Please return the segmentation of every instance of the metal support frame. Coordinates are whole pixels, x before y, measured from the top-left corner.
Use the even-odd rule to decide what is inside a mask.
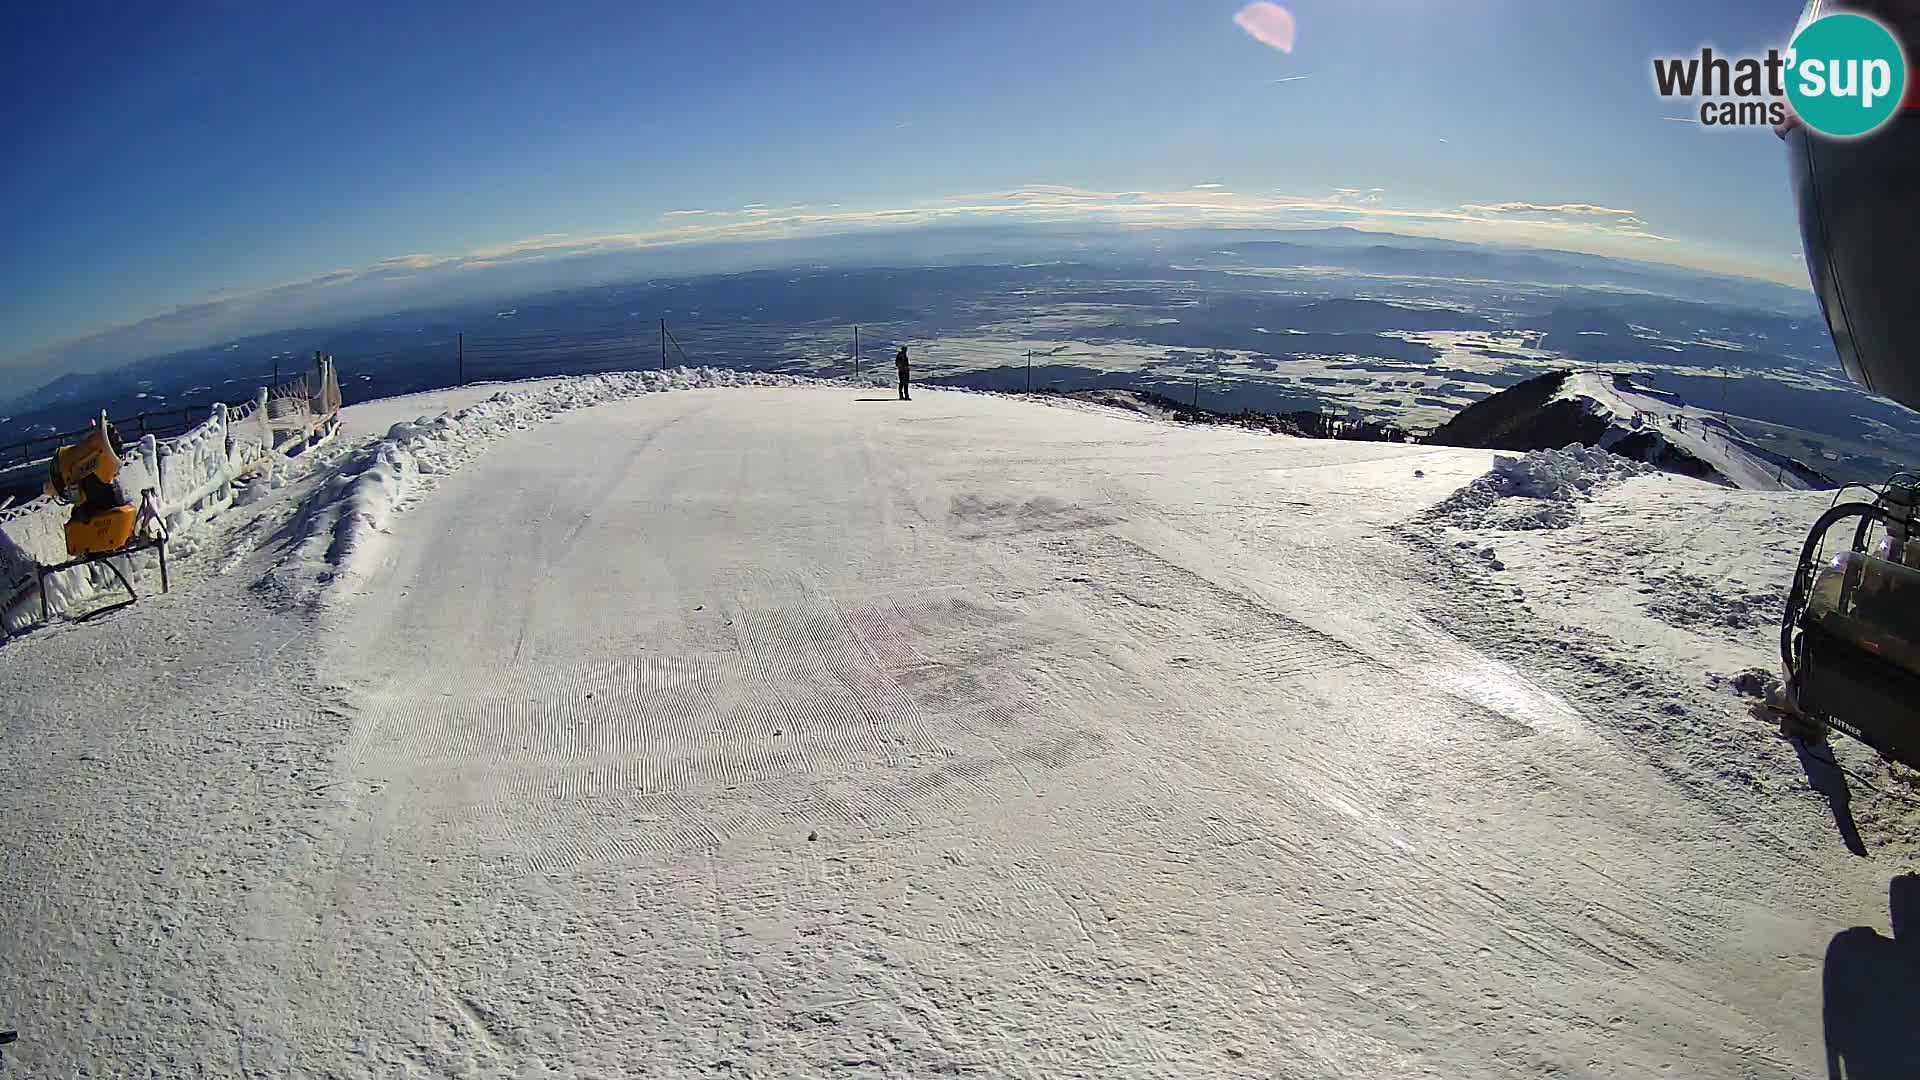
[[[57,564],[40,566],[37,572],[43,622],[50,621],[50,609],[46,586],[47,579],[55,573],[104,562],[130,596],[127,601],[99,609],[94,614],[131,605],[140,598],[126,576],[112,560],[152,549],[158,549],[162,592],[170,592],[170,585],[166,551],[167,541],[165,535],[154,538],[140,539],[112,552],[91,554]]]
[[[152,534],[141,535],[115,551],[85,555],[62,563],[37,566],[37,584],[40,595],[42,623],[50,621],[50,607],[46,587],[47,578],[59,572],[104,562],[130,596],[128,600],[89,612],[87,617],[129,606],[138,601],[139,595],[126,576],[112,560],[148,550],[158,550],[162,594],[170,592],[170,585],[167,555],[168,534],[158,511],[156,489],[148,488],[141,493],[141,501],[135,524],[136,534],[144,524],[154,530]]]

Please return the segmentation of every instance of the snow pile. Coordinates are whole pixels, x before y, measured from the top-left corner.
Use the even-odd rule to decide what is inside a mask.
[[[1576,443],[1561,450],[1533,451],[1520,458],[1497,458],[1489,476],[1507,480],[1507,495],[1524,498],[1569,502],[1586,495],[1599,485],[1653,472],[1651,467],[1601,450],[1588,448]]]
[[[260,463],[241,483],[234,496],[233,505],[237,507],[250,506],[263,500],[307,474],[318,460],[315,456],[305,455],[299,458],[276,458]]]
[[[821,380],[763,372],[742,372],[711,368],[682,368],[673,370],[614,373],[566,378],[533,390],[505,391],[456,412],[395,423],[385,436],[354,451],[331,477],[309,495],[297,515],[296,538],[260,584],[308,603],[323,601],[329,588],[344,579],[360,578],[377,557],[390,518],[436,487],[437,478],[458,468],[494,439],[573,410],[647,393],[700,388],[761,386],[770,387],[822,384]],[[258,481],[267,491],[277,482],[271,471]]]
[[[341,440],[337,426],[320,442],[310,447],[299,447],[297,456],[288,457],[280,453],[271,453],[251,463],[236,479],[231,505],[235,507],[250,506],[328,466],[335,464],[350,452],[351,445]]]
[[[1658,471],[1651,466],[1604,451],[1574,443],[1560,450],[1537,450],[1520,457],[1496,457],[1493,468],[1428,511],[1424,519],[1463,528],[1492,528],[1522,530],[1566,528],[1578,518],[1578,504],[1605,486]]]
[[[1740,697],[1755,700],[1766,700],[1780,688],[1780,679],[1773,671],[1757,667],[1747,667],[1731,674],[1708,674],[1708,685],[1717,690],[1724,690]]]

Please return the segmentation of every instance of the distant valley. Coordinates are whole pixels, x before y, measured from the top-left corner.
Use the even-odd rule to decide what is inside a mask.
[[[296,375],[317,349],[337,356],[348,402],[476,381],[660,365],[663,319],[669,331],[665,361],[826,376],[851,373],[856,324],[865,363],[878,372],[901,343],[909,346],[923,382],[1005,390],[1140,389],[1216,411],[1326,410],[1428,432],[1492,393],[1555,369],[1631,372],[1637,382],[1723,416],[1749,440],[1840,480],[1875,480],[1920,457],[1920,417],[1846,383],[1810,294],[1768,284],[1568,253],[1521,251],[1334,229],[1292,233],[1174,231],[1145,239],[1097,233],[1058,237],[1053,249],[1003,256],[960,249],[920,263],[898,255],[882,266],[852,255],[779,269],[633,280],[396,314],[336,326],[290,329],[144,360],[111,373],[72,374],[0,408],[0,445],[79,426],[103,407],[117,418],[243,399],[276,375]]]

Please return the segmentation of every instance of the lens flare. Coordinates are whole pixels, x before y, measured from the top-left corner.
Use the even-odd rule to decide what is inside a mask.
[[[1234,17],[1234,22],[1253,38],[1261,43],[1286,53],[1292,53],[1296,36],[1296,25],[1294,17],[1288,9],[1277,4],[1263,1],[1246,5]]]

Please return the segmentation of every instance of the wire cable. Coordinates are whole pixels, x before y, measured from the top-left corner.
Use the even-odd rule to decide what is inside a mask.
[[[1794,735],[1789,737],[1807,756],[1833,767],[1841,773],[1858,781],[1874,793],[1890,798],[1920,806],[1920,798],[1881,787],[1874,779],[1855,772],[1839,762],[1830,754],[1818,753],[1802,736]]]

